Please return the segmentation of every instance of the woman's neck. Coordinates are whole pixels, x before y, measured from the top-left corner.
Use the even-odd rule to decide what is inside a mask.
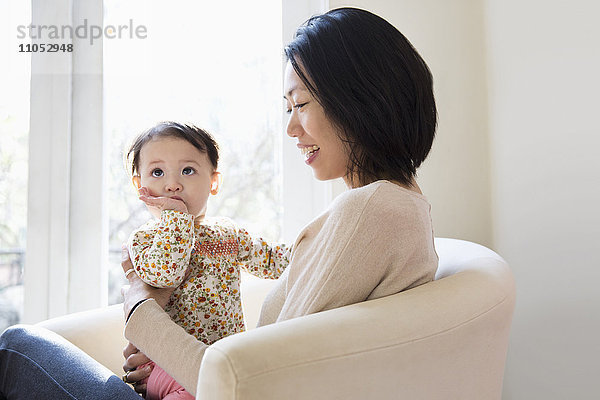
[[[422,195],[423,194],[421,190],[414,177],[413,177],[409,183],[410,184],[405,184],[395,180],[387,180],[392,183],[408,190],[413,191],[417,193]],[[365,185],[358,184],[352,185],[352,184],[351,180],[346,177],[345,176],[344,180],[348,189],[358,188],[359,187],[363,186]],[[358,182],[358,178],[353,181]]]

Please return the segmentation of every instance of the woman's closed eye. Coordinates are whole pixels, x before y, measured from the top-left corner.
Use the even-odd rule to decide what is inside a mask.
[[[161,177],[165,174],[164,173],[161,169],[157,168],[153,170],[152,169],[151,176],[154,177]]]
[[[185,167],[182,171],[182,175],[193,175],[195,173],[195,169],[191,167]]]
[[[307,102],[303,103],[300,103],[295,105],[291,108],[288,108],[286,111],[286,113],[290,114],[292,112],[292,108],[294,108],[298,110],[305,106],[305,105],[309,103]]]

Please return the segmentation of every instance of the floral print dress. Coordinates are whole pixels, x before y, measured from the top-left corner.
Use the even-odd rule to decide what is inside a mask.
[[[165,309],[172,319],[189,333],[208,345],[226,336],[245,330],[240,293],[240,273],[242,269],[258,277],[277,279],[288,265],[290,250],[284,245],[272,245],[259,238],[252,238],[246,230],[237,228],[229,219],[206,219],[195,225],[193,215],[172,210],[161,212],[161,218],[148,223],[130,235],[128,247],[135,271],[142,280],[152,286],[161,288],[176,287]]]

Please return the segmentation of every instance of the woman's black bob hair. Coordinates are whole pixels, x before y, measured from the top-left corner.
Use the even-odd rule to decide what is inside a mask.
[[[170,121],[165,121],[159,123],[143,132],[135,138],[126,155],[126,163],[130,171],[132,176],[136,176],[139,172],[140,153],[143,146],[150,141],[156,138],[173,137],[185,140],[194,146],[202,153],[206,153],[215,171],[218,167],[219,153],[219,148],[217,143],[210,133],[191,124],[186,124]]]
[[[312,95],[323,107],[326,115],[339,130],[340,139],[347,144],[349,158],[348,177],[352,186],[361,186],[382,179],[397,181],[410,186],[417,169],[426,158],[432,146],[437,122],[437,114],[433,91],[432,75],[425,62],[404,35],[384,19],[367,11],[353,8],[339,8],[311,18],[299,27],[294,38],[284,49],[285,56]]]

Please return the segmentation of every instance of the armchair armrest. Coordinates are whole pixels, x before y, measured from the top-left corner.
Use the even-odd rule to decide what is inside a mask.
[[[206,350],[200,371],[197,392],[198,398],[220,400],[231,399],[257,400],[284,399],[411,399],[415,398],[438,399],[458,398],[471,400],[500,399],[503,372],[514,299],[514,284],[511,272],[502,260],[486,257],[450,276],[395,295],[289,320],[227,337],[215,343]]]
[[[72,314],[43,321],[37,324],[59,334],[80,348],[94,359],[102,364],[118,376],[123,373],[122,366],[124,362],[122,351],[127,344],[123,335],[124,323],[122,304]],[[242,281],[242,298],[246,322],[248,330],[256,326],[263,300],[275,281],[259,279],[247,274]]]
[[[37,324],[59,334],[81,349],[97,361],[119,376],[123,373],[122,366],[124,362],[122,352],[127,343],[123,335],[124,321],[122,303],[111,306],[72,314],[43,321]]]

